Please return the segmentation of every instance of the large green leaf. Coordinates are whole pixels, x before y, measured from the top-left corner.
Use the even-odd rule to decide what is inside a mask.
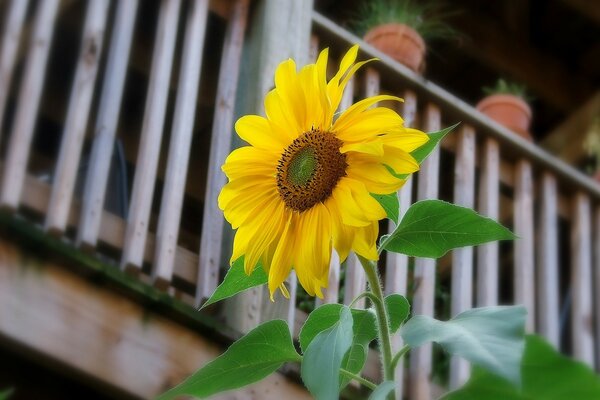
[[[370,342],[375,339],[377,335],[375,315],[371,311],[355,309],[351,309],[353,322],[352,331],[352,345],[342,362],[342,368],[354,373],[359,373],[362,369],[366,361]],[[341,311],[344,306],[337,304],[326,304],[314,310],[308,317],[299,334],[300,347],[305,351],[316,336],[321,332],[330,328],[339,321]],[[341,388],[349,382],[349,378],[344,375],[340,375],[340,382]]]
[[[428,135],[430,139],[427,143],[412,152],[411,154],[419,164],[433,151],[445,136],[459,125],[461,123],[456,123],[456,124],[436,132],[430,133]]]
[[[376,387],[369,397],[369,400],[386,400],[388,396],[395,388],[395,381],[384,381]]]
[[[293,345],[291,336],[286,322],[282,320],[272,320],[257,327],[231,345],[226,352],[197,371],[183,382],[177,386],[158,397],[158,400],[170,399],[180,395],[190,395],[202,398],[224,391],[238,388],[260,380],[277,370],[285,362],[298,362],[302,359],[297,353]]]
[[[208,300],[203,304],[201,308],[207,307],[209,305],[230,297],[238,293],[256,286],[259,286],[267,283],[268,278],[264,270],[260,264],[255,267],[251,275],[247,275],[243,269],[244,259],[243,256],[235,261],[228,271],[223,281],[215,290]]]
[[[524,332],[526,309],[521,306],[497,306],[472,309],[459,314],[454,318],[448,321],[439,321],[427,316],[419,315],[412,318],[401,327],[401,334],[405,342],[412,348],[420,346],[428,342],[437,342],[448,352],[462,357],[475,364],[518,385],[520,378],[519,368],[524,348]]]
[[[398,223],[399,213],[399,201],[398,196],[396,192],[385,195],[375,194],[371,193],[371,196],[375,198],[380,204],[386,212],[387,218],[391,220],[396,224]]]
[[[471,209],[455,205],[439,200],[423,200],[414,204],[408,209],[399,225],[391,234],[383,236],[380,241],[380,247],[386,250],[417,257],[438,258],[453,248],[476,245],[497,240],[509,240],[515,237],[509,230],[493,220],[480,215]]]
[[[600,399],[600,377],[589,367],[560,354],[549,344],[539,336],[529,335],[526,340],[526,346],[521,366],[522,382],[521,390],[504,379],[483,370],[474,369],[470,379],[463,387],[444,396],[443,400],[561,400],[567,399],[576,400],[595,400]]]
[[[403,296],[399,294],[392,294],[385,297],[385,304],[389,318],[389,324],[391,333],[395,333],[400,327],[403,322],[408,318],[410,311],[410,305],[407,299]]]
[[[349,307],[343,307],[340,312],[339,321],[329,328],[317,334],[315,338],[311,341],[304,353],[301,369],[301,374],[304,384],[317,400],[339,399],[340,383],[339,369],[342,367],[342,362],[352,343],[353,334],[352,329],[353,322],[351,313]]]

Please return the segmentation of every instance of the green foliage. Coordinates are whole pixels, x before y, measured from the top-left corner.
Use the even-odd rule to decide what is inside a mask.
[[[448,321],[439,321],[427,316],[419,315],[412,318],[402,327],[401,334],[406,343],[412,348],[417,347],[429,342],[437,342],[449,353],[463,357],[472,363],[507,379],[515,384],[519,384],[520,378],[519,368],[524,346],[524,331],[526,311],[523,306],[498,306],[472,309],[459,314],[454,318]]]
[[[0,400],[7,400],[11,397],[14,392],[14,390],[13,388],[10,388],[0,391]]]
[[[385,195],[375,194],[371,193],[371,196],[375,198],[378,201],[385,211],[388,219],[392,220],[396,224],[398,223],[399,213],[399,201],[397,193],[392,193]]]
[[[595,400],[600,399],[600,378],[587,366],[560,354],[549,344],[539,336],[530,335],[526,339],[525,351],[521,365],[522,381],[521,388],[513,385],[509,382],[484,370],[474,369],[470,379],[463,387],[444,396],[442,400],[476,400],[480,399],[493,400],[561,400],[565,399],[582,400]]]
[[[483,90],[484,94],[488,95],[501,94],[508,94],[516,96],[521,98],[526,101],[530,101],[531,99],[527,92],[525,85],[511,82],[501,78],[497,80],[495,85],[491,87],[484,87]]]
[[[285,362],[297,362],[301,360],[294,347],[287,323],[282,320],[272,320],[259,326],[231,345],[227,351],[197,371],[180,384],[158,397],[158,400],[166,400],[182,395],[192,395],[197,397],[204,398],[223,391],[234,389],[259,381],[277,370]]]
[[[400,327],[404,321],[408,318],[410,311],[410,305],[408,301],[404,296],[397,294],[392,294],[385,297],[385,304],[389,319],[390,333],[395,333]]]
[[[340,383],[339,371],[342,366],[342,362],[346,354],[352,345],[353,333],[353,319],[349,307],[342,307],[339,315],[339,319],[333,326],[318,333],[308,345],[304,354],[301,369],[301,376],[307,388],[313,395],[317,399],[339,399]]]
[[[359,35],[364,36],[368,30],[376,26],[388,23],[400,23],[409,26],[417,31],[425,40],[436,39],[447,39],[457,36],[457,32],[443,21],[452,15],[433,1],[401,0],[370,0],[368,1],[363,1],[357,12],[357,16],[350,22],[351,29]]]
[[[445,136],[457,127],[459,123],[453,125],[436,132],[428,133],[429,141],[422,146],[412,152],[411,154],[419,164],[433,151]]]
[[[256,266],[250,276],[246,275],[243,266],[244,260],[243,256],[238,258],[229,269],[223,281],[215,290],[208,300],[203,304],[201,308],[205,308],[209,305],[230,297],[238,293],[256,286],[262,285],[267,283],[268,278],[264,270],[260,264]]]
[[[458,206],[439,200],[424,200],[414,204],[408,209],[399,225],[391,234],[382,236],[379,248],[416,257],[439,258],[453,248],[476,245],[497,240],[511,240],[515,237],[510,231],[493,220],[480,215],[471,209]]]
[[[394,390],[395,386],[395,382],[393,381],[384,381],[374,390],[369,398],[369,400],[386,400],[388,395]]]
[[[352,327],[352,345],[342,362],[342,368],[353,373],[359,373],[365,364],[370,342],[374,340],[377,335],[375,315],[371,311],[355,309],[351,309],[352,318],[353,322]],[[305,352],[312,341],[318,334],[335,325],[339,320],[342,309],[347,307],[337,304],[326,304],[316,309],[309,315],[307,320],[303,326],[299,335],[299,340],[301,348]],[[348,382],[348,379],[345,375],[340,377],[341,386],[345,386]]]

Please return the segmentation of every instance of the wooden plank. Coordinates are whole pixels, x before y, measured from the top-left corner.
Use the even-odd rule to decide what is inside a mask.
[[[475,200],[475,149],[476,145],[475,130],[470,125],[463,125],[457,138],[454,178],[454,202],[458,205],[473,208]],[[451,302],[451,314],[454,316],[472,307],[473,275],[473,247],[463,247],[452,252]],[[451,360],[450,371],[450,388],[456,389],[467,381],[470,373],[470,368],[468,362],[462,358],[454,356]]]
[[[113,397],[115,389],[133,398],[153,398],[179,382],[222,352],[220,346],[198,333],[197,329],[190,328],[159,315],[124,296],[76,275],[63,266],[27,256],[13,245],[2,241],[0,264],[0,301],[3,306],[0,315],[0,336],[5,344],[15,343],[52,360],[58,368],[65,367],[71,368],[103,385],[108,397]],[[254,385],[215,397],[222,400],[234,398],[243,399],[258,398],[271,400],[285,398],[310,399],[308,392],[298,384],[280,374],[276,373]]]
[[[559,316],[560,312],[559,289],[559,246],[557,200],[557,183],[555,177],[547,172],[542,175],[541,184],[539,226],[537,272],[539,295],[537,300],[539,331],[544,337],[558,349],[560,349],[560,325]]]
[[[195,116],[198,90],[208,11],[208,0],[196,0],[189,5],[186,29],[176,103],[164,185],[156,237],[157,241],[152,278],[155,285],[163,289],[169,286],[172,276],[178,239],[179,227],[183,202]]]
[[[134,272],[140,270],[143,258],[155,183],[156,173],[160,149],[167,102],[170,77],[177,32],[180,4],[180,0],[163,0],[161,5],[157,31],[156,32],[151,74],[146,103],[132,192],[128,216],[128,224],[125,236],[125,243],[121,263],[121,268]]]
[[[105,75],[111,79],[104,79],[100,98],[100,102],[94,130],[94,138],[83,191],[83,202],[81,220],[77,234],[77,242],[79,246],[95,247],[100,229],[102,212],[104,208],[105,197],[119,114],[132,39],[132,35],[135,22],[138,0],[124,0],[118,2],[116,12],[111,42],[109,47]]]
[[[526,330],[532,333],[535,329],[535,294],[534,253],[534,223],[532,169],[530,161],[522,159],[517,162],[515,169],[514,210],[514,232],[520,238],[514,241],[514,304],[523,304],[527,309]]]
[[[425,315],[434,316],[434,298],[436,261],[432,259],[416,258],[415,263],[414,277],[415,289],[412,308],[414,315]],[[431,344],[427,344],[412,351],[410,359],[410,383],[409,398],[418,399],[427,399],[431,398],[430,376],[432,364],[432,349]],[[417,196],[419,200],[428,199],[434,199],[438,197],[439,164],[440,158],[439,149],[435,149],[421,165],[418,183]],[[427,132],[439,131],[441,124],[441,114],[439,108],[432,103],[428,103],[425,108],[423,122],[423,129]]]
[[[387,260],[385,274],[385,293],[388,294],[398,293],[407,297],[408,262],[409,258],[405,255],[397,253],[388,252],[386,256]],[[417,104],[417,99],[414,92],[407,90],[404,94],[404,102],[401,108],[405,126],[414,126]],[[399,209],[400,219],[412,203],[413,179],[409,177],[402,188],[398,193],[400,207]],[[402,400],[404,389],[404,381],[405,369],[402,362],[396,369],[394,377],[396,384],[396,400]],[[395,354],[402,348],[404,344],[399,332],[392,336],[392,350]],[[395,228],[394,223],[390,220],[388,224],[388,233],[391,233]]]
[[[483,145],[479,191],[478,207],[481,214],[498,221],[499,213],[499,161],[500,157],[498,144],[496,140],[487,137]],[[494,242],[482,245],[477,248],[477,306],[492,306],[498,304],[498,242]]]
[[[596,205],[595,209],[594,224],[594,255],[593,253],[594,261],[593,269],[594,271],[593,292],[595,296],[594,301],[596,343],[595,349],[596,351],[596,371],[600,371],[600,205]]]
[[[83,143],[86,133],[89,113],[98,69],[101,57],[105,26],[107,17],[109,4],[108,0],[90,0],[88,4],[81,42],[81,46],[67,112],[58,159],[53,178],[53,187],[45,223],[45,230],[60,234],[65,228],[71,204]]]
[[[583,192],[578,192],[574,198],[573,222],[571,232],[571,253],[572,257],[571,272],[572,312],[571,320],[573,356],[594,368],[594,336],[593,332],[592,293],[591,237],[592,233],[591,222],[592,218],[590,200],[588,195]]]
[[[221,189],[226,184],[226,179],[219,167],[223,164],[231,148],[233,119],[242,53],[242,47],[248,12],[248,0],[237,0],[235,7],[227,28],[221,62],[216,98],[216,106],[212,130],[204,205],[198,270],[197,297],[198,305],[214,291],[218,281],[223,249],[223,233],[224,221],[222,213],[218,206],[218,196]]]
[[[35,17],[33,32],[30,38],[29,51],[20,87],[10,140],[8,146],[0,196],[0,206],[14,210],[17,209],[20,203],[34,129],[44,81],[49,50],[51,45],[55,18],[58,7],[58,0],[48,0],[38,4]]]
[[[7,11],[4,23],[4,27],[0,52],[0,139],[2,136],[2,130],[5,108],[13,77],[13,72],[18,48],[20,43],[24,20],[28,5],[28,0],[13,0],[10,5],[6,5]]]

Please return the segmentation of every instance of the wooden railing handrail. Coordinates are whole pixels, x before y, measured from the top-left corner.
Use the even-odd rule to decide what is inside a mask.
[[[357,36],[346,30],[318,12],[313,11],[313,25],[343,41],[349,46],[358,43],[364,56],[369,57],[376,57],[380,60],[377,66],[382,72],[382,76],[390,73],[402,80],[408,88],[415,91],[420,98],[434,103],[444,110],[444,114],[452,116],[463,122],[475,127],[477,131],[490,136],[511,147],[516,151],[518,155],[530,160],[555,174],[558,178],[587,191],[595,200],[600,200],[600,186],[592,179],[543,149],[517,135],[510,130],[487,118],[470,105],[427,79],[415,73],[367,43]]]

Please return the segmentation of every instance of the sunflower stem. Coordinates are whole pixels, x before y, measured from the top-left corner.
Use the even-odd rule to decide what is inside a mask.
[[[359,256],[358,257],[365,271],[367,279],[369,283],[370,292],[377,301],[373,301],[378,323],[378,332],[382,365],[383,366],[384,380],[394,380],[394,370],[392,366],[392,354],[391,337],[389,328],[387,311],[385,305],[383,290],[382,284],[378,273],[376,263]]]
[[[340,368],[340,373],[351,379],[352,379],[366,387],[372,390],[375,390],[377,385],[369,380],[351,372],[347,370]]]

